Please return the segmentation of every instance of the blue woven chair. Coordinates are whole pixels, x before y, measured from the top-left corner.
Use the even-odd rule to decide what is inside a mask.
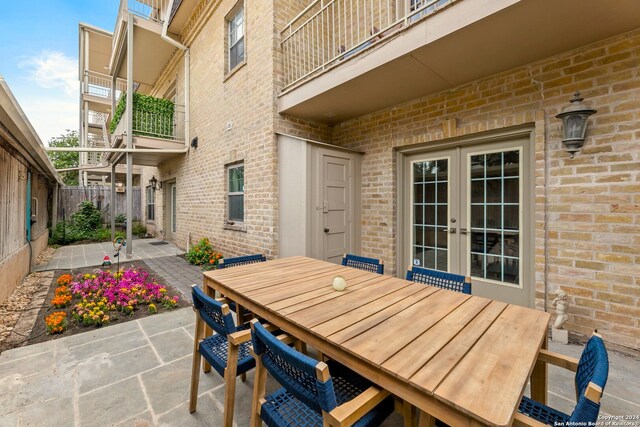
[[[470,277],[449,273],[413,266],[408,269],[406,276],[406,280],[421,283],[467,294],[471,294],[471,281]]]
[[[249,255],[230,258],[223,258],[217,267],[221,268],[228,268],[243,265],[257,263],[266,261],[266,257],[262,254],[257,254],[253,255]]]
[[[201,355],[225,380],[226,386],[224,412],[224,426],[231,426],[233,419],[236,381],[237,376],[241,375],[244,382],[246,372],[255,367],[255,360],[250,353],[250,343],[251,335],[248,324],[237,327],[234,322],[229,306],[223,301],[216,300],[204,294],[202,290],[195,285],[192,285],[193,308],[196,313],[195,333],[189,408],[191,413],[196,411]],[[216,334],[204,338],[204,326],[203,322],[214,330]]]
[[[343,426],[354,425],[359,427],[380,425],[393,411],[394,407],[393,397],[387,391],[379,389],[366,380],[347,368],[333,361],[326,363],[318,361],[298,352],[283,344],[254,319],[251,323],[253,350],[257,363],[251,419],[251,426],[259,427],[262,419],[269,427],[317,426],[328,425]],[[283,387],[265,397],[266,376],[268,371]],[[373,408],[356,420],[348,420],[358,409],[365,406]],[[352,400],[364,392],[368,398]]]
[[[228,268],[267,261],[265,256],[262,254],[256,254],[252,255],[248,255],[224,259],[222,259],[217,268]],[[228,303],[231,310],[236,313],[238,319],[246,320],[244,315],[249,313],[244,313],[242,308],[233,301],[228,299]]]
[[[384,266],[381,260],[349,254],[344,254],[341,265],[379,274],[384,274]]]
[[[545,363],[549,363],[572,370],[576,372],[575,381],[577,403],[571,415],[566,414],[535,401],[525,396],[520,403],[516,419],[526,425],[536,425],[532,420],[548,425],[594,425],[598,418],[600,407],[600,401],[608,376],[609,365],[607,352],[603,341],[600,335],[594,334],[587,343],[579,361],[569,357],[544,350],[540,351],[538,360]]]

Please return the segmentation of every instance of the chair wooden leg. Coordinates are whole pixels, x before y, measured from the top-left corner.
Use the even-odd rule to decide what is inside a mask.
[[[244,323],[244,311],[242,307],[237,303],[236,304],[236,319],[237,325],[240,325]]]
[[[198,350],[199,344],[199,332],[201,329],[201,325],[198,323],[205,323],[200,320],[199,315],[197,318],[195,327],[194,340],[193,352],[192,367],[192,372],[190,390],[190,400],[189,407],[190,413],[196,412],[198,390],[199,382],[199,373],[201,360],[202,358]]]
[[[228,348],[227,366],[224,372],[225,386],[224,420],[223,425],[225,427],[232,427],[233,422],[235,398],[235,391],[237,375],[238,351],[238,347],[229,343]]]
[[[298,339],[295,339],[294,342],[294,347],[297,351],[306,355],[307,353],[307,348],[306,343],[305,343]]]
[[[210,327],[203,320],[202,325],[202,333],[201,337],[203,338],[211,336],[213,333],[213,329]],[[211,287],[204,285],[203,289],[206,295],[210,297],[215,299],[216,291]],[[203,372],[206,373],[210,372],[211,368],[210,364],[205,360],[203,361],[202,368]]]
[[[265,397],[267,373],[259,357],[256,357],[256,367],[254,383],[254,388],[252,402],[250,424],[251,427],[261,427],[262,423],[260,416],[261,400]]]
[[[435,425],[435,417],[432,416],[423,411],[420,411],[419,414],[418,427],[434,427]]]
[[[244,371],[241,375],[241,378],[242,382],[246,382],[247,377],[245,372]]]
[[[402,412],[404,420],[404,426],[407,427],[414,427],[415,421],[413,415],[413,406],[405,400],[402,404]]]

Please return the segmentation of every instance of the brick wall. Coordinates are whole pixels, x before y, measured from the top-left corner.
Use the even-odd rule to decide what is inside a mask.
[[[395,270],[396,242],[396,168],[393,148],[525,124],[533,125],[535,130],[536,220],[536,286],[537,306],[551,308],[552,292],[560,286],[571,295],[569,329],[587,335],[597,328],[609,342],[636,349],[640,348],[640,160],[640,30],[623,35],[544,60],[345,122],[333,127],[333,143],[363,151],[362,244],[364,255],[383,257],[391,270]],[[585,147],[571,160],[561,144],[561,123],[554,116],[565,106],[575,90],[580,90],[589,105],[599,112],[590,118]],[[379,224],[394,224],[390,229]]]
[[[397,238],[396,209],[396,170],[394,148],[527,124],[533,127],[535,159],[535,263],[536,306],[549,309],[553,291],[561,285],[571,296],[569,329],[587,335],[596,327],[609,342],[636,349],[640,347],[640,225],[640,185],[638,140],[640,135],[640,30],[618,37],[332,126],[277,114],[277,96],[285,84],[279,32],[308,2],[246,0],[246,65],[225,79],[225,17],[236,1],[224,0],[199,3],[184,39],[191,48],[191,137],[199,137],[199,147],[160,165],[156,177],[165,182],[176,180],[178,192],[178,245],[184,247],[202,237],[209,237],[226,256],[257,252],[277,257],[278,195],[275,132],[347,146],[364,152],[362,170],[362,254],[384,258],[389,272],[395,272]],[[560,122],[554,117],[567,102],[577,89],[599,113],[591,117],[585,148],[572,160],[560,144]],[[245,231],[226,229],[225,165],[242,160],[245,164]],[[179,100],[183,98],[183,54],[178,54],[167,65],[155,88],[158,95],[175,81]],[[156,194],[156,231],[162,236],[166,205],[162,192]]]
[[[225,17],[236,4],[236,0],[228,0],[198,7],[192,18],[195,23],[189,24],[190,32],[185,37],[190,43],[191,115],[190,138],[199,137],[198,148],[190,150],[186,155],[177,157],[159,165],[157,178],[165,183],[175,179],[178,199],[176,244],[183,248],[203,237],[209,237],[215,246],[227,256],[261,252],[270,257],[276,256],[277,240],[277,193],[275,140],[273,126],[273,26],[271,1],[247,0],[245,6],[246,29],[245,33],[246,63],[230,75],[225,70],[226,59],[225,49],[226,27]],[[245,220],[242,230],[232,229],[225,224],[227,206],[225,165],[243,160],[245,167]],[[156,93],[161,94],[163,88],[175,81],[178,94],[177,99],[181,102],[184,92],[184,69],[182,53],[168,65],[156,85]],[[160,235],[166,235],[166,194],[158,194],[156,228]]]

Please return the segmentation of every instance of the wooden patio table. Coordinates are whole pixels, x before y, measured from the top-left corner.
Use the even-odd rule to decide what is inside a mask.
[[[426,414],[421,416],[421,424],[433,416],[453,426],[476,425],[506,426],[512,424],[517,407],[529,378],[532,382],[532,398],[546,403],[546,369],[543,363],[536,363],[539,348],[546,347],[547,326],[551,315],[545,312],[411,282],[390,276],[371,273],[305,257],[290,257],[228,269],[215,270],[204,273],[205,291],[210,295],[218,291],[268,321],[415,406]],[[331,283],[336,274],[347,280],[347,288],[340,292],[333,290]]]

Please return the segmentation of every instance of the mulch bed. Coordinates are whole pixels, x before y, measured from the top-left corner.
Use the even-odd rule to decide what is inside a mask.
[[[51,305],[55,290],[58,286],[56,282],[57,278],[63,274],[68,273],[75,277],[79,274],[93,273],[97,269],[104,270],[117,271],[117,264],[115,263],[110,267],[92,267],[70,270],[56,270],[51,283],[49,289],[44,305],[38,314],[35,325],[28,339],[28,344],[38,343],[93,330],[97,328],[96,326],[85,326],[73,319],[72,313],[74,304],[80,300],[74,298],[68,306],[64,308],[56,308]],[[120,269],[126,269],[132,267],[143,270],[149,273],[149,279],[153,278],[157,283],[165,287],[169,296],[172,297],[176,295],[180,297],[176,309],[190,305],[187,301],[183,300],[182,295],[157,274],[142,261],[136,261],[134,262],[124,262],[120,263]],[[63,311],[67,313],[68,327],[63,333],[55,334],[48,334],[46,328],[45,321],[45,317],[54,312]],[[99,327],[106,327],[146,317],[152,315],[156,315],[150,313],[146,305],[142,305],[131,314],[126,314],[119,311],[110,311],[111,319],[109,325]],[[156,304],[158,314],[169,311],[171,311],[160,304]]]

